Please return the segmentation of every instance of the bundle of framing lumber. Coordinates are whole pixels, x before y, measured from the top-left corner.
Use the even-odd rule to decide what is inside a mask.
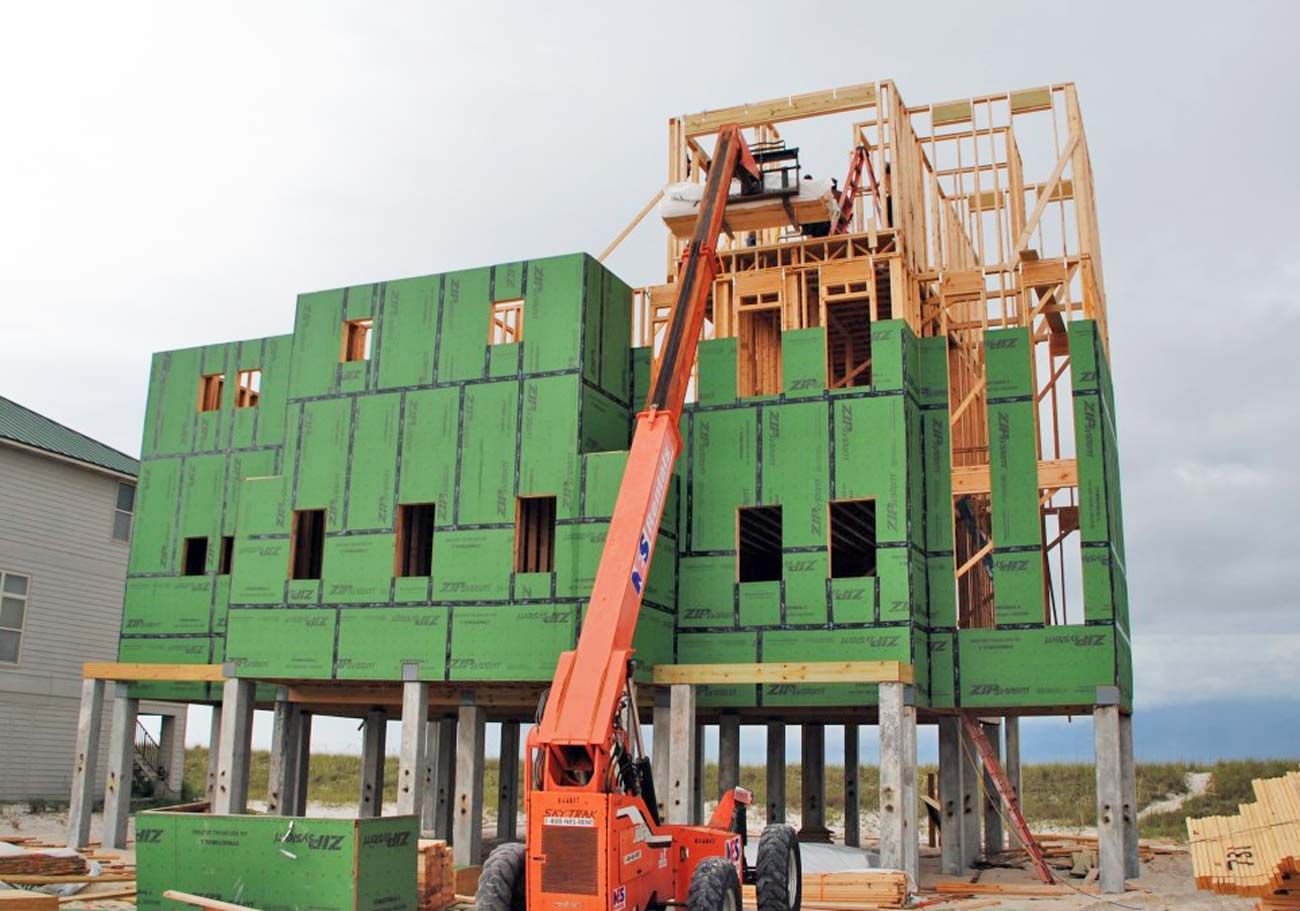
[[[1195,878],[1199,888],[1220,893],[1259,897],[1261,910],[1300,908],[1300,770],[1275,779],[1258,779],[1252,782],[1256,802],[1242,805],[1238,816],[1217,816],[1187,820]]]
[[[0,855],[0,880],[7,875],[78,875],[86,873],[88,866],[85,858],[78,854],[51,854],[32,852],[27,852],[22,854]]]
[[[417,868],[417,901],[418,911],[439,911],[455,903],[456,877],[451,850],[444,840],[421,839],[418,843]]]
[[[1075,867],[1079,858],[1090,854],[1095,859],[1097,850],[1097,837],[1093,835],[1051,834],[1033,834],[1049,866],[1067,870]],[[1142,862],[1149,862],[1154,856],[1185,853],[1187,848],[1172,842],[1153,840],[1140,840],[1139,845],[1139,855]],[[995,864],[1019,865],[1027,860],[1027,855],[1023,848],[1012,847],[988,857],[988,861]]]
[[[810,911],[848,911],[859,908],[903,908],[907,902],[910,888],[906,872],[891,870],[865,870],[817,874],[809,873],[802,876],[802,906]],[[756,900],[753,887],[745,886],[743,896],[745,905],[753,905]]]

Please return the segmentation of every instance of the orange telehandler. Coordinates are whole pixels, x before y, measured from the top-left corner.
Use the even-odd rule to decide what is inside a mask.
[[[728,201],[788,197],[799,193],[797,152],[775,142],[749,147],[737,125],[720,129],[695,229],[678,269],[676,299],[654,367],[645,408],[638,414],[628,460],[576,649],[563,653],[527,742],[526,844],[500,844],[483,865],[476,897],[477,911],[648,911],[684,905],[691,911],[741,911],[741,881],[755,883],[759,911],[800,911],[801,859],[796,832],[787,825],[768,825],[760,838],[756,864],[750,869],[744,855],[748,791],[737,787],[723,794],[708,824],[667,824],[659,819],[649,758],[644,754],[633,679],[632,642],[674,464],[681,447],[679,421],[718,263],[715,250]]]

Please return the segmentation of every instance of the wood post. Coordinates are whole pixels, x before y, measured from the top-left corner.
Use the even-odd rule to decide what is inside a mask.
[[[1019,803],[1022,793],[1022,774],[1021,765],[1019,716],[1006,716],[1003,720],[1005,743],[1005,754],[1004,770]],[[1010,840],[1013,846],[1019,845],[1019,839],[1013,827],[1010,834]]]
[[[499,781],[497,807],[497,836],[499,840],[510,841],[517,839],[517,820],[520,772],[520,724],[516,720],[501,723],[499,761]]]
[[[844,725],[844,845],[858,847],[861,843],[860,814],[860,759],[859,724],[849,723]]]
[[[767,801],[766,820],[768,824],[782,823],[786,822],[786,773],[785,724],[781,722],[768,722],[766,743]]]
[[[963,729],[960,733],[962,775],[961,779],[962,793],[962,833],[963,867],[968,868],[973,867],[981,852],[982,805],[980,799],[980,788],[982,773],[982,764],[974,744]]]
[[[483,777],[485,730],[485,708],[472,704],[464,704],[460,707],[457,723],[455,813],[453,843],[453,861],[458,866],[475,866],[481,862],[481,853],[483,814]]]
[[[285,799],[286,805],[292,807],[290,814],[296,816],[307,816],[308,786],[310,767],[310,752],[312,721],[312,713],[299,709],[296,714],[296,723],[297,733],[294,740],[298,753],[298,758],[295,764],[295,777],[291,800],[287,795]]]
[[[669,736],[670,748],[668,760],[667,823],[686,824],[690,822],[694,790],[693,779],[696,766],[694,755],[696,750],[695,695],[693,687],[689,685],[673,685],[670,689],[670,727]]]
[[[183,782],[184,760],[184,744],[187,722],[186,712],[183,708],[179,714],[162,714],[160,718],[159,750],[161,762],[166,773],[166,779],[163,783],[169,792],[180,795]]]
[[[423,806],[424,789],[427,778],[425,752],[427,747],[429,700],[429,683],[408,678],[403,684],[403,693],[396,811],[398,815],[410,815],[420,813]]]
[[[134,777],[135,737],[137,722],[138,700],[129,696],[129,684],[117,682],[115,689],[106,785],[104,801],[104,829],[102,837],[103,848],[120,850],[126,848],[132,786]]]
[[[432,754],[430,763],[433,786],[430,808],[430,817],[426,822],[425,829],[433,832],[433,837],[453,844],[454,835],[457,723],[457,718],[441,718],[434,722],[431,736]]]
[[[383,709],[373,709],[366,713],[363,724],[362,769],[361,777],[358,816],[362,818],[382,817],[386,745],[387,716]]]
[[[243,814],[247,807],[248,784],[254,704],[253,700],[255,684],[249,680],[231,677],[224,682],[222,692],[221,727],[218,754],[218,765],[212,807],[213,815]]]
[[[82,683],[76,742],[76,748],[69,808],[67,843],[70,848],[84,847],[89,842],[91,817],[95,794],[96,772],[99,750],[105,682],[101,679],[84,679]]]

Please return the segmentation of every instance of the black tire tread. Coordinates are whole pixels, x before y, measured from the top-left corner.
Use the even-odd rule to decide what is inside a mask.
[[[783,824],[771,824],[766,826],[760,837],[755,868],[756,905],[759,911],[798,911],[801,903],[801,857],[798,847],[798,836],[793,827]],[[788,868],[791,849],[793,847],[797,868],[792,875]],[[794,882],[796,893],[794,903],[790,902],[789,885]]]
[[[732,890],[736,909],[742,909],[739,877],[732,862],[720,857],[709,857],[701,861],[693,872],[688,892],[687,911],[721,911],[727,890]]]
[[[482,867],[475,898],[476,911],[525,911],[526,897],[526,849],[524,844],[514,842],[500,844],[492,851]]]

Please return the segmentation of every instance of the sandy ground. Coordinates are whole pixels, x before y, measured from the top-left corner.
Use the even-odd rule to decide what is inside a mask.
[[[1189,855],[1181,853],[1174,855],[1160,855],[1143,865],[1142,876],[1132,883],[1136,888],[1121,896],[1101,896],[1084,893],[1058,898],[1025,898],[1008,896],[996,907],[1037,911],[1109,911],[1114,908],[1129,911],[1164,911],[1171,908],[1180,911],[1252,911],[1254,902],[1198,891],[1194,886]],[[0,833],[32,836],[50,842],[63,842],[66,830],[66,813],[57,811],[32,814],[24,804],[0,806]],[[1036,881],[1026,870],[1007,868],[990,868],[980,871],[979,881],[983,883],[1030,883]],[[923,846],[921,886],[923,890],[942,879],[938,872],[938,850]],[[346,817],[354,811],[350,806],[313,805],[309,808],[309,815]],[[96,813],[92,819],[92,840],[98,840],[102,829],[102,817]],[[962,902],[933,906],[933,911],[960,911]],[[495,842],[493,825],[485,828],[485,847]],[[864,834],[873,831],[864,817]],[[867,852],[870,857],[875,846],[867,845]],[[1077,886],[1082,881],[1066,879]],[[391,813],[395,808],[388,806],[384,810]],[[128,851],[123,854],[129,858],[134,852]],[[980,904],[981,909],[995,906]]]

